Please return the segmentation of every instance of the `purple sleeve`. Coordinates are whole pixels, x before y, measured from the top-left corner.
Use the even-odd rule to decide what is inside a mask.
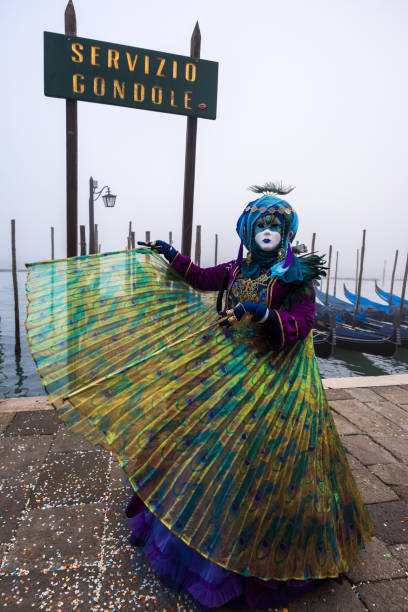
[[[292,342],[299,339],[305,339],[313,327],[315,310],[314,297],[305,293],[298,297],[298,301],[294,301],[289,310],[285,310],[275,309],[274,312],[277,320],[276,329],[278,337],[278,346],[280,341],[279,349],[283,348]]]
[[[221,288],[224,277],[225,271],[231,268],[234,262],[230,262],[218,265],[218,266],[207,268],[201,268],[193,263],[192,262],[189,257],[185,256],[178,252],[173,260],[172,259],[171,265],[191,286],[197,289],[217,291]]]

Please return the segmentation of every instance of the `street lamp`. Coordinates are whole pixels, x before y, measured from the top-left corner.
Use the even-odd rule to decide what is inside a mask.
[[[104,201],[105,208],[106,207],[114,207],[115,205],[116,197],[118,196],[111,194],[110,189],[109,187],[105,187],[107,188],[107,193],[101,196]]]
[[[98,185],[98,181],[90,177],[89,213],[89,254],[93,254],[97,252],[97,245],[95,245],[95,235],[94,212],[94,202],[102,195],[105,207],[113,208],[115,205],[117,195],[112,194],[108,186],[104,186],[101,190],[97,191]],[[106,190],[105,194],[102,193]]]

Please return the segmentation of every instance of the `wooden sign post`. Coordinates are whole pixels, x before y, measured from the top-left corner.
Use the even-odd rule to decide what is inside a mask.
[[[197,117],[187,117],[185,165],[184,187],[183,208],[182,235],[182,240],[181,253],[189,257],[191,256],[193,210],[195,175],[196,146],[197,126]],[[201,42],[201,33],[197,22],[191,38],[191,45],[190,54],[192,58],[200,58]]]
[[[197,21],[191,40],[190,56],[185,56],[77,37],[76,19],[72,0],[69,0],[65,13],[65,35],[44,31],[44,91],[46,96],[66,98],[67,197],[67,257],[77,255],[77,100],[143,109],[187,116],[187,128],[184,185],[182,251],[189,256],[191,252],[191,240],[195,169],[197,118],[216,119],[218,63],[200,59],[201,35]],[[91,222],[90,229],[90,246],[96,251],[98,247],[92,234],[93,226]]]
[[[75,100],[66,98],[66,217],[67,231],[66,235],[67,245],[67,257],[72,257],[77,255],[77,237],[78,215],[77,195],[78,193],[78,143],[77,120],[77,103]],[[75,12],[72,0],[69,0],[65,12],[65,35],[70,38],[76,35],[76,19]]]

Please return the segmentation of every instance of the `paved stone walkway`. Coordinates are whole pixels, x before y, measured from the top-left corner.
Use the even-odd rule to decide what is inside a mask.
[[[82,440],[68,433],[44,398],[19,398],[0,401],[0,609],[93,612],[137,609],[163,612],[198,610],[187,596],[174,596],[159,583],[139,553],[127,543],[128,535],[123,510],[130,494],[117,461],[107,452],[95,449]],[[338,388],[327,388],[327,395],[354,474],[375,525],[375,538],[359,556],[342,584],[331,581],[303,599],[294,601],[286,610],[290,612],[408,612],[408,384],[342,389]]]

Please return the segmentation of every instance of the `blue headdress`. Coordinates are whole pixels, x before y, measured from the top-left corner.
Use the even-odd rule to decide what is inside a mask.
[[[237,223],[237,232],[241,239],[241,249],[244,244],[251,256],[242,262],[241,270],[244,277],[255,278],[268,271],[270,277],[277,276],[286,282],[303,281],[302,268],[297,257],[292,253],[291,244],[296,234],[298,227],[298,216],[292,207],[280,196],[290,192],[293,188],[286,188],[272,183],[268,183],[262,187],[254,186],[249,189],[259,193],[264,193],[261,197],[251,202],[246,206]],[[280,245],[272,252],[263,251],[257,244],[255,240],[255,224],[258,219],[268,212],[279,218],[282,227]]]

